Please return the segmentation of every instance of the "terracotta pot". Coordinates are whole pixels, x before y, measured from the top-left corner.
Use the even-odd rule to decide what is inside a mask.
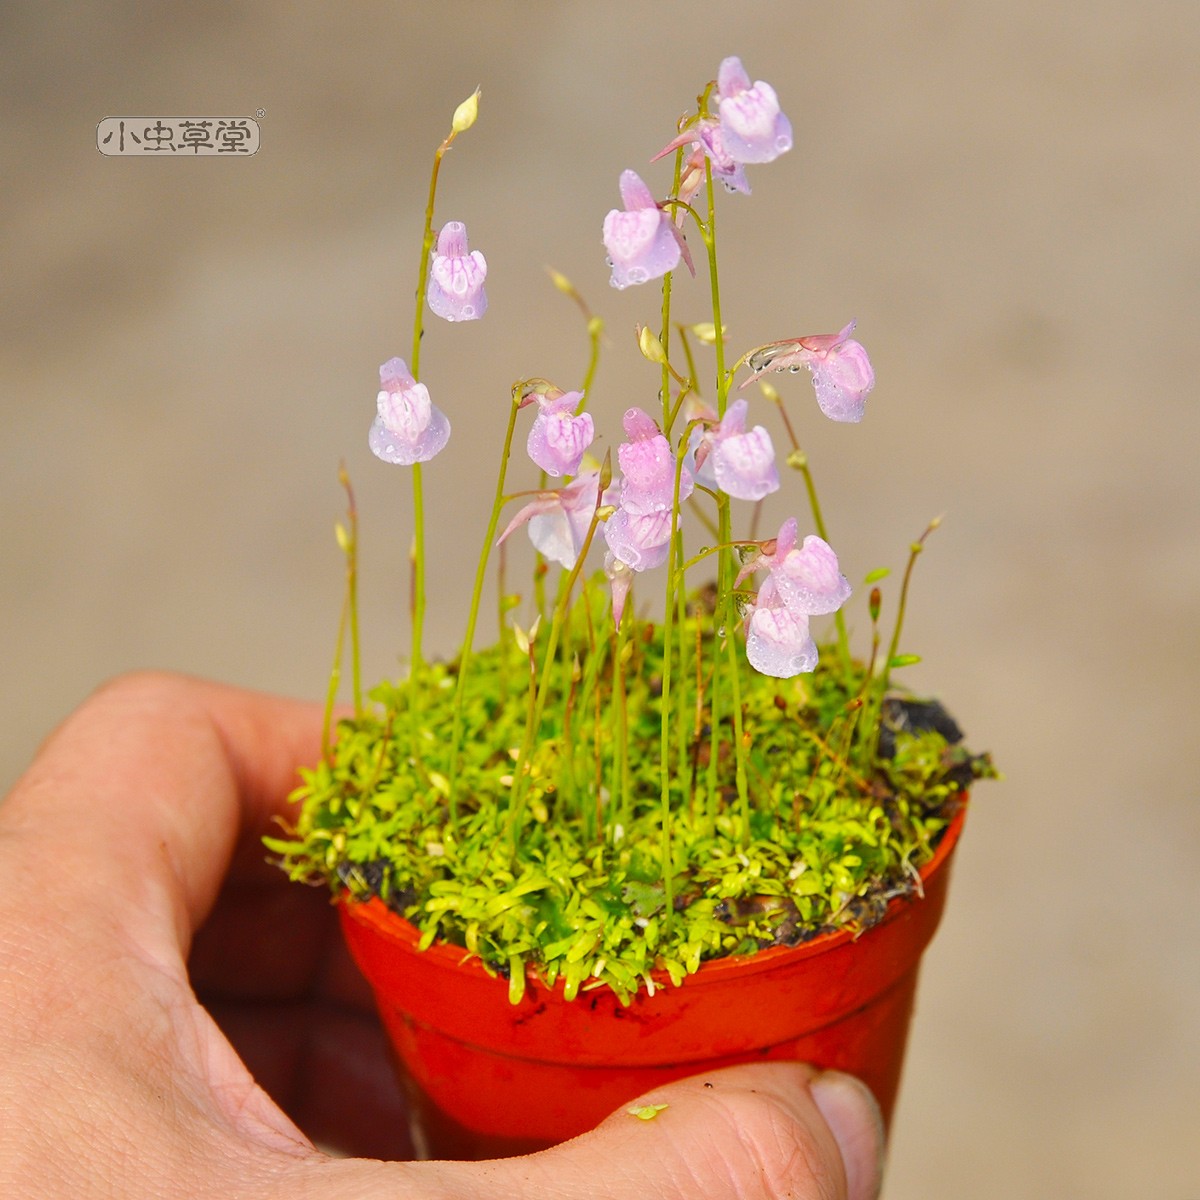
[[[413,1106],[414,1143],[424,1155],[441,1158],[480,1158],[527,1152],[578,1135],[645,1090],[674,1079],[741,1062],[776,1059],[800,1060],[853,1073],[868,1082],[889,1121],[896,1098],[921,955],[936,930],[945,903],[951,860],[965,817],[964,804],[921,873],[924,895],[892,900],[882,921],[857,937],[844,930],[797,946],[709,962],[676,988],[667,983],[652,997],[641,991],[626,1008],[607,987],[581,992],[572,1003],[562,1000],[562,985],[548,989],[531,979],[519,1005],[509,1004],[507,982],[491,975],[461,948],[440,943],[418,952],[416,929],[377,900],[340,903],[342,926],[351,952],[374,990],[380,1014],[402,1064]]]

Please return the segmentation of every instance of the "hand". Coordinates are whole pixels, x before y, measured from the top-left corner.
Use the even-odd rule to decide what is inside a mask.
[[[738,1067],[658,1089],[643,1102],[669,1105],[650,1122],[619,1112],[579,1139],[540,1154],[484,1163],[382,1162],[407,1152],[403,1106],[364,987],[343,955],[327,896],[292,885],[264,862],[260,841],[293,784],[297,766],[319,755],[321,713],[317,707],[173,676],[141,675],[118,680],[90,699],[50,740],[0,810],[0,1193],[11,1200],[305,1198],[336,1200],[569,1197],[866,1199],[878,1194],[883,1130],[869,1093],[858,1081],[796,1065]],[[313,1147],[319,1144],[373,1157],[334,1157]]]

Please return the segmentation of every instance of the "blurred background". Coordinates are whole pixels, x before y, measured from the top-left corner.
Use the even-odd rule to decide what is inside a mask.
[[[979,787],[942,932],[928,955],[885,1191],[888,1199],[1200,1197],[1200,810],[1194,773],[1200,590],[1196,304],[1200,7],[1190,0],[864,4],[479,2],[326,4],[49,4],[9,0],[0,8],[0,405],[0,640],[6,677],[0,783],[11,784],[45,733],[103,679],[132,667],[169,667],[301,696],[323,696],[341,595],[339,460],[345,460],[360,498],[365,675],[394,673],[408,644],[405,559],[411,531],[408,475],[372,459],[365,444],[382,360],[410,352],[413,293],[431,155],[459,101],[482,86],[481,118],[444,163],[437,220],[462,219],[490,263],[488,318],[462,327],[429,322],[421,373],[455,427],[448,454],[426,469],[432,651],[451,652],[461,632],[513,380],[538,373],[574,387],[586,361],[584,323],[543,272],[551,264],[574,281],[609,329],[592,404],[612,446],[623,409],[653,402],[657,376],[634,351],[634,323],[657,321],[657,289],[610,290],[599,228],[630,165],[663,195],[669,170],[648,164],[727,53],[775,86],[796,130],[793,153],[751,173],[753,197],[720,197],[725,316],[733,348],[858,323],[879,378],[861,427],[820,419],[806,375],[778,379],[816,472],[835,545],[852,580],[902,559],[931,516],[947,514],[919,566],[904,649],[924,656],[907,681],[944,697],[977,749],[992,749],[1008,780]],[[255,157],[102,158],[95,127],[104,116],[252,116],[261,109],[261,145]],[[676,316],[708,320],[705,285],[679,280]],[[804,511],[798,487],[764,524]]]

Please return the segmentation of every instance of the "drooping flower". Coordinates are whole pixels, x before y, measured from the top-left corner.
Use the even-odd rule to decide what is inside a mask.
[[[611,550],[605,553],[604,566],[605,573],[609,581],[612,597],[612,609],[615,626],[619,629],[625,605],[632,582],[632,569],[617,557]]]
[[[487,298],[484,285],[488,266],[481,251],[469,251],[466,227],[462,222],[452,221],[446,223],[439,232],[435,254],[432,259],[427,294],[429,306],[435,314],[451,322],[478,319],[487,311]]]
[[[723,60],[719,67],[717,80],[718,102],[723,148],[732,160],[739,163],[763,163],[772,161],[792,147],[792,130],[789,120],[781,111],[776,93],[770,85],[760,80],[752,84],[739,58],[733,55]]]
[[[604,535],[609,548],[618,560],[633,570],[641,571],[661,566],[668,556],[675,494],[676,463],[668,441],[648,414],[636,407],[626,411],[623,421],[628,440],[618,447],[618,461],[622,472],[617,509],[605,524]],[[679,481],[679,502],[683,501],[693,492],[694,484],[690,471],[682,466]]]
[[[739,398],[730,404],[718,427],[706,436],[715,479],[718,487],[732,498],[756,502],[780,487],[773,445],[768,431],[761,425],[745,430],[748,401]]]
[[[611,285],[619,289],[658,278],[673,270],[680,260],[682,250],[681,235],[668,215],[659,209],[649,188],[633,170],[625,170],[620,177],[620,189],[624,210],[613,209],[607,214],[603,226],[603,240],[612,268]]]
[[[742,387],[771,372],[798,371],[804,366],[810,370],[819,407],[828,418],[842,422],[859,422],[864,416],[866,397],[875,384],[874,372],[865,348],[850,336],[857,324],[853,320],[837,334],[811,335],[770,344],[750,355],[749,363],[754,371]]]
[[[514,516],[497,541],[497,546],[522,524],[528,524],[530,541],[542,555],[569,570],[574,566],[582,549],[596,508],[600,471],[590,471],[579,475],[565,488],[540,492],[535,500],[526,505]]]
[[[735,582],[736,587],[750,573],[765,567],[769,575],[760,587],[746,624],[748,660],[755,669],[772,676],[785,677],[815,668],[818,654],[809,631],[809,617],[836,612],[851,594],[850,584],[841,573],[835,551],[817,535],[808,535],[800,548],[796,548],[797,522],[793,517],[783,523],[770,552],[761,554],[742,568]]]
[[[585,412],[576,415],[574,411],[583,398],[583,392],[573,391],[553,396],[538,393],[534,396],[539,406],[539,411],[533,422],[527,441],[527,451],[533,462],[551,476],[574,475],[578,470],[584,454],[594,439],[594,424],[591,415]]]
[[[409,465],[430,460],[446,445],[450,432],[449,420],[431,401],[428,390],[424,385],[415,381],[403,359],[393,357],[380,367],[380,390],[377,396],[377,414],[369,433],[369,446],[374,454],[386,462],[402,465]]]

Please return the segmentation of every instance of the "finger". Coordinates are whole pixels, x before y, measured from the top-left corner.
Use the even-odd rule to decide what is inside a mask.
[[[240,837],[256,840],[282,808],[299,763],[316,761],[320,747],[321,713],[319,707],[177,676],[149,674],[125,677],[101,690],[53,736],[0,811],[0,848],[8,848],[21,885],[69,910],[120,912],[123,926],[151,937],[170,929],[181,951],[211,907]]]
[[[412,1164],[404,1169],[414,1193],[421,1194],[420,1185],[446,1200],[521,1196],[523,1200],[560,1200],[577,1197],[593,1200],[758,1200],[871,1200],[878,1195],[882,1167],[882,1121],[866,1087],[845,1076],[823,1076],[800,1064],[757,1064],[730,1068],[656,1089],[628,1107],[663,1106],[648,1121],[620,1110],[591,1132],[544,1153],[495,1162]],[[312,1186],[313,1173],[306,1168],[295,1194],[337,1200],[379,1200],[396,1195],[396,1175],[378,1165],[353,1161],[321,1167],[321,1191]]]

